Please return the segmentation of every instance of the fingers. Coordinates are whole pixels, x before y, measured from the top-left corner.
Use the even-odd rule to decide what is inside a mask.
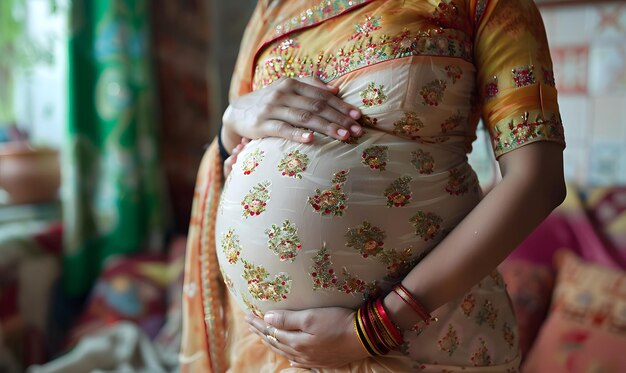
[[[271,311],[265,314],[264,318],[264,322],[277,328],[283,330],[302,331],[306,333],[312,324],[314,315],[311,311],[306,310],[304,311]]]
[[[307,128],[316,132],[325,134],[331,137],[341,140],[346,140],[350,135],[346,129],[335,123],[332,123],[325,119],[312,113],[313,112],[307,110],[284,106],[282,106],[273,108],[272,117],[280,121]],[[296,127],[291,126],[293,130]]]
[[[245,145],[242,140],[242,143],[238,144],[233,150],[231,155],[224,161],[223,171],[225,180],[227,177],[228,179],[229,173],[230,174],[235,163],[236,163],[238,154],[239,154]]]

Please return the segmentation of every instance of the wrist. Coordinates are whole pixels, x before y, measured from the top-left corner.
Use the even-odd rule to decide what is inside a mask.
[[[403,302],[394,292],[391,292],[383,298],[383,305],[386,310],[389,317],[394,324],[404,331],[411,330],[415,324],[420,321],[412,309]]]

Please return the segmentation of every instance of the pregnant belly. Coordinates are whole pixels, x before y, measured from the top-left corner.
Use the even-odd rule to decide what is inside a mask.
[[[381,132],[370,131],[355,144],[347,144],[318,134],[312,144],[300,144],[277,138],[267,138],[250,142],[241,154],[223,190],[216,223],[217,254],[223,276],[229,289],[244,309],[261,314],[273,309],[301,309],[330,306],[357,307],[365,298],[378,294],[400,279],[460,221],[479,200],[480,194],[475,174],[467,163],[464,153],[452,144],[421,144]]]

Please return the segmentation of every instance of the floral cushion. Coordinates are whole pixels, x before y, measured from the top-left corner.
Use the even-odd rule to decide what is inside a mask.
[[[526,356],[544,320],[549,306],[554,283],[554,275],[551,268],[543,265],[539,265],[526,260],[507,260],[500,265],[499,269],[507,285],[507,290],[510,296],[518,323],[520,344],[520,348],[522,352],[522,356]]]
[[[584,262],[571,252],[562,251],[556,255],[556,263],[558,274],[550,312],[522,368],[525,373],[540,372],[572,372],[626,372],[626,273],[622,271]]]

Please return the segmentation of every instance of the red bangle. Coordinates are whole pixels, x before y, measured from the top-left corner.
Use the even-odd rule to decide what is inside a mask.
[[[397,283],[393,288],[393,292],[399,296],[406,304],[410,306],[427,325],[432,321],[437,321],[437,319],[432,317],[430,313],[426,310],[424,306],[415,299],[401,283]]]
[[[384,324],[386,330],[394,340],[394,342],[398,345],[402,344],[403,340],[402,335],[398,329],[393,323],[388,316],[382,304],[382,298],[378,298],[375,302],[375,306],[378,314],[380,318]]]

